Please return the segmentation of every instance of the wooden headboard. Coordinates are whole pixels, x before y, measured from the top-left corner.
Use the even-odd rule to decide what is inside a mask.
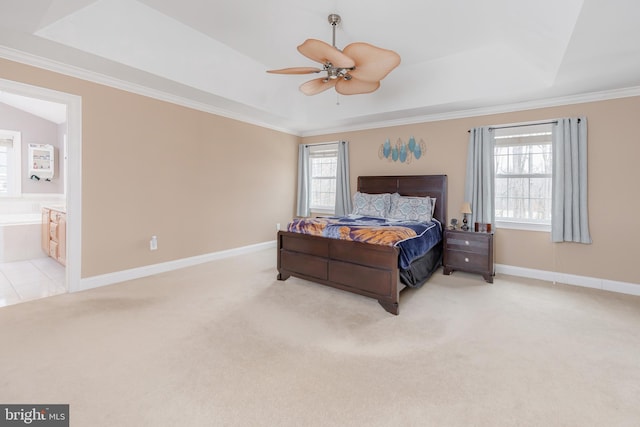
[[[403,176],[362,176],[358,177],[357,186],[357,190],[363,193],[377,194],[382,193],[398,193],[405,196],[424,197],[428,196],[436,199],[436,204],[434,217],[440,221],[443,227],[446,227],[447,215],[447,175],[407,175]]]

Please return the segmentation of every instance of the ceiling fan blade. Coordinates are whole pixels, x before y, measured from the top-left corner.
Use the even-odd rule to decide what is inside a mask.
[[[380,87],[380,81],[373,82],[369,82],[353,78],[349,80],[343,79],[339,79],[337,83],[335,88],[337,92],[343,95],[348,95],[361,94],[373,92]]]
[[[292,67],[288,68],[273,70],[267,70],[267,73],[282,74],[306,74],[317,73],[323,70],[315,67]]]
[[[341,68],[352,68],[355,64],[353,59],[341,52],[336,48],[320,40],[314,39],[307,39],[304,43],[298,46],[298,51],[305,56],[317,62],[324,64],[330,62],[334,67]]]
[[[325,81],[325,78],[318,78],[306,82],[302,84],[298,89],[306,95],[314,95],[322,92],[331,88],[335,86],[337,81],[336,79],[329,79]]]
[[[371,45],[367,43],[358,42],[350,44],[344,48],[343,53],[354,60],[356,68],[348,73],[358,79],[363,81],[372,82],[380,81],[385,77],[396,67],[400,64],[400,57],[396,52]]]

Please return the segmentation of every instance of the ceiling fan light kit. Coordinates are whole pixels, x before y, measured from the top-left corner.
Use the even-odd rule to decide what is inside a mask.
[[[297,67],[274,70],[268,70],[269,73],[282,74],[308,74],[326,72],[326,76],[305,82],[299,87],[300,91],[306,95],[314,95],[334,87],[337,92],[343,95],[361,94],[375,92],[380,86],[380,81],[400,64],[400,57],[396,52],[361,42],[351,43],[341,51],[335,46],[335,33],[336,27],[341,21],[341,17],[336,14],[330,14],[327,19],[332,26],[333,36],[333,46],[316,39],[308,39],[298,47],[298,51],[306,57],[322,64],[323,68],[311,67]]]

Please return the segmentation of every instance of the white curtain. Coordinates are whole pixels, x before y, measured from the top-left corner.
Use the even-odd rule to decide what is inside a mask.
[[[465,201],[471,203],[471,219],[469,225],[472,229],[474,222],[495,224],[494,192],[495,188],[495,179],[494,152],[495,140],[492,132],[489,127],[471,128],[469,137],[467,163],[465,186]]]
[[[309,161],[309,146],[304,144],[299,146],[298,166],[297,199],[297,206],[296,215],[299,216],[305,217],[310,215],[309,204],[309,173],[308,169]]]
[[[338,143],[337,167],[336,182],[336,191],[335,214],[337,216],[342,216],[350,214],[352,211],[352,207],[350,187],[349,161],[348,148],[348,141],[342,141]]]
[[[592,243],[588,225],[587,202],[587,121],[585,117],[559,119],[553,131],[553,179],[552,188],[553,192],[552,209],[552,242],[565,242]]]

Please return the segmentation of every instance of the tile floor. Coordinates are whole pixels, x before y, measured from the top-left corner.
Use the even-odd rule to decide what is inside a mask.
[[[66,292],[65,285],[65,267],[48,257],[44,257],[31,260],[23,261],[0,263],[0,307],[40,298],[56,295]]]

